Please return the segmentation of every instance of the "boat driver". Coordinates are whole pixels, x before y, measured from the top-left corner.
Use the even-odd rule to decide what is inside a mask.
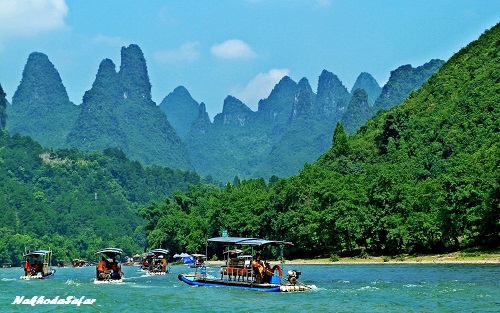
[[[103,280],[108,278],[106,272],[107,270],[106,265],[106,261],[105,257],[102,257],[101,261],[99,262],[97,270],[98,270],[98,278],[102,280]]]
[[[269,264],[261,260],[261,256],[260,254],[256,254],[256,258],[252,262],[252,267],[256,277],[256,282],[258,283],[262,283],[267,282],[268,278],[267,277],[266,268],[268,268]]]

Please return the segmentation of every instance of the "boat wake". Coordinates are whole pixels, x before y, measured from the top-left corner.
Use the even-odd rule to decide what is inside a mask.
[[[63,284],[70,285],[80,286],[82,284],[78,282],[73,281],[75,280],[70,279],[68,280]]]
[[[17,281],[17,279],[13,278],[2,278],[1,281]]]

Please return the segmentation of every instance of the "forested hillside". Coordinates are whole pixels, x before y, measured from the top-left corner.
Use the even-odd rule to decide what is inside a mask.
[[[321,254],[388,254],[442,252],[473,246],[497,247],[500,240],[500,23],[454,55],[417,91],[413,92],[401,105],[387,111],[380,112],[352,136],[348,136],[340,122],[335,129],[331,147],[314,164],[304,166],[299,175],[285,179],[271,178],[268,183],[262,179],[245,180],[226,185],[223,189],[206,186],[173,195],[162,202],[153,202],[140,212],[148,221],[148,242],[150,246],[166,245],[176,252],[180,251],[195,252],[203,248],[206,237],[219,236],[224,229],[231,236],[261,237],[291,241],[296,245],[288,251],[290,257],[315,256]]]
[[[29,137],[23,137],[17,134],[10,136],[5,130],[0,130],[0,237],[0,262],[10,262],[18,266],[24,249],[52,249],[56,259],[88,258],[92,260],[93,253],[98,249],[110,246],[119,246],[129,255],[142,251],[145,245],[144,221],[138,216],[138,211],[151,200],[161,199],[177,190],[188,191],[188,184],[200,184],[200,177],[195,173],[155,166],[144,167],[138,162],[128,160],[122,151],[115,148],[107,149],[102,153],[85,154],[73,149],[59,150],[46,150]]]

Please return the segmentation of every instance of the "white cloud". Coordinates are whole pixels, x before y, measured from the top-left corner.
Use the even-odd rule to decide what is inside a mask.
[[[112,36],[108,36],[100,34],[99,34],[92,38],[92,43],[97,44],[103,43],[109,46],[114,47],[120,47],[125,46],[130,42],[120,37]]]
[[[68,8],[64,0],[0,0],[0,40],[7,37],[24,36],[32,36],[44,32],[66,28],[64,20],[68,13]]]
[[[175,50],[168,50],[158,51],[154,53],[154,57],[158,62],[165,63],[169,63],[183,61],[191,61],[196,60],[200,57],[199,46],[199,42],[186,42],[182,46]]]
[[[255,76],[245,87],[241,88],[236,87],[232,90],[232,94],[239,99],[254,111],[258,110],[258,102],[259,100],[267,98],[274,87],[283,77],[289,75],[289,69],[272,69],[266,73],[260,73]]]
[[[249,45],[247,45],[244,41],[237,39],[231,39],[219,44],[212,46],[211,51],[213,55],[220,58],[229,59],[242,59],[255,58],[256,54]]]

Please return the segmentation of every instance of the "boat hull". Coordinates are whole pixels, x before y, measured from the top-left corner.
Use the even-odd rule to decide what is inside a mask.
[[[179,280],[189,285],[196,286],[214,287],[238,289],[255,291],[266,292],[280,292],[280,285],[276,284],[255,284],[244,282],[225,281],[217,279],[207,279],[203,280],[195,277],[189,277],[179,273],[178,278]]]
[[[20,276],[20,279],[26,280],[37,279],[46,279],[51,277],[55,274],[56,270],[54,268],[51,273],[51,274],[44,276],[39,275],[29,276]]]
[[[118,284],[123,283],[123,281],[122,279],[118,279],[102,280],[94,279],[94,284]]]
[[[146,275],[151,276],[162,276],[167,274],[169,272],[146,272]]]

